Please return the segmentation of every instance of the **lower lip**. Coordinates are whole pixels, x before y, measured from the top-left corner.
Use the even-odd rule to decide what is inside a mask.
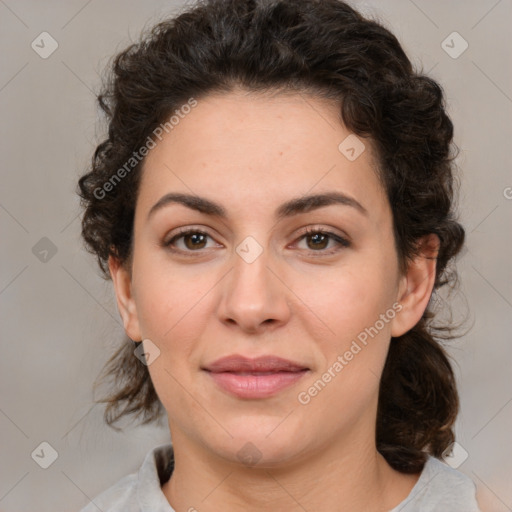
[[[308,370],[304,370],[297,372],[279,372],[268,374],[257,374],[245,375],[229,372],[224,372],[216,373],[208,372],[212,378],[220,388],[237,397],[251,399],[264,398],[269,397],[294,384],[302,378],[306,374]]]

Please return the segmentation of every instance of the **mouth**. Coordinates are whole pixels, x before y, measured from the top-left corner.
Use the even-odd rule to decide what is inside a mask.
[[[206,367],[202,368],[221,390],[238,398],[253,399],[266,398],[272,396],[296,383],[311,370],[305,365],[275,356],[264,356],[252,359],[236,355],[219,359]]]
[[[231,372],[242,373],[247,372],[252,373],[273,372],[295,372],[310,369],[306,366],[298,362],[272,355],[262,356],[255,358],[250,358],[236,354],[220,358],[202,369],[215,373],[226,372]]]

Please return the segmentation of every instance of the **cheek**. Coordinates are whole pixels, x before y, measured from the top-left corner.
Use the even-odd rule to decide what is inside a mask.
[[[175,288],[176,282],[171,285],[155,289],[146,302],[142,301],[138,308],[142,333],[144,337],[154,340],[165,357],[166,363],[174,371],[184,370],[184,360],[189,364],[194,364],[196,358],[195,353],[197,342],[207,328],[208,317],[213,313],[204,294],[203,288],[182,290],[179,286]]]
[[[308,384],[314,388],[304,387],[301,391],[306,392],[305,400],[311,397],[312,407],[331,411],[335,418],[341,411],[359,413],[376,395],[383,366],[388,352],[392,320],[396,314],[394,307],[396,286],[396,272],[391,269],[388,258],[367,257],[359,259],[357,264],[347,265],[316,281],[315,287],[312,281],[299,292],[308,297],[308,306],[321,320],[311,321],[304,326],[320,351],[318,372]]]
[[[194,412],[196,405],[187,392],[198,392],[194,388],[194,383],[190,381],[190,369],[199,367],[198,341],[202,338],[212,313],[207,293],[214,283],[206,283],[207,279],[200,280],[196,274],[194,279],[191,272],[174,269],[172,276],[162,274],[154,268],[145,273],[144,286],[139,288],[137,296],[137,307],[142,336],[155,342],[160,350],[160,355],[148,368],[155,389],[168,414],[173,415],[178,411],[188,411],[189,415],[201,414],[200,408]]]
[[[213,284],[208,285],[208,279],[202,277],[195,265],[191,264],[173,264],[164,249],[158,248],[150,250],[140,251],[134,262],[134,287],[138,318],[143,336],[160,341],[167,344],[167,340],[175,339],[178,332],[183,333],[183,325],[187,332],[193,331],[199,327],[197,323],[191,322],[192,318],[197,319],[198,312],[201,308],[201,302]]]
[[[337,278],[327,293],[310,296],[315,303],[311,309],[317,312],[328,328],[320,332],[316,321],[316,330],[312,321],[306,326],[308,334],[319,350],[319,365],[311,379],[298,390],[302,394],[297,396],[297,400],[307,417],[315,418],[324,417],[324,429],[336,430],[352,423],[373,406],[378,395],[380,377],[389,347],[391,319],[394,315],[393,300],[382,277],[377,282],[378,273],[369,272],[367,267],[365,274],[347,273]],[[390,311],[385,320],[380,319]]]
[[[295,283],[294,290],[299,297],[303,297],[305,302],[318,321],[323,324],[322,333],[328,340],[328,344],[332,346],[333,338],[341,343],[341,348],[346,341],[355,337],[364,329],[373,325],[394,303],[396,285],[393,271],[377,261],[368,259],[360,264],[344,266],[338,269],[333,269],[321,275],[312,276],[307,281],[302,278]]]

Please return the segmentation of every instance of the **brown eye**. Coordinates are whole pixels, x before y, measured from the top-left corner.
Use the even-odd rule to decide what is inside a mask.
[[[312,244],[310,247],[314,249],[325,249],[328,245],[330,237],[324,233],[318,232],[311,235],[306,235],[306,239],[307,239],[311,240]]]
[[[339,252],[343,248],[351,247],[348,240],[333,232],[319,229],[313,229],[309,228],[299,239],[299,241],[306,240],[306,246],[310,253],[316,256],[329,255]],[[163,243],[163,247],[167,247],[176,252],[188,253],[199,252],[207,247],[207,239],[212,237],[207,233],[196,229],[187,228],[182,230],[168,241]],[[334,241],[334,248],[327,249],[331,241]],[[182,244],[180,248],[179,243],[182,239]]]
[[[319,229],[313,229],[309,228],[304,233],[299,240],[305,239],[307,247],[311,253],[320,253],[319,256],[324,255],[331,255],[341,250],[341,248],[347,248],[351,245],[349,241],[335,233]],[[337,246],[329,250],[326,250],[331,240],[334,241]]]
[[[207,233],[197,230],[191,229],[187,229],[189,230],[184,230],[170,239],[170,240],[164,243],[165,246],[175,248],[176,242],[182,238],[184,243],[184,248],[177,248],[177,250],[190,251],[194,251],[206,248],[205,247],[206,241],[209,236]]]

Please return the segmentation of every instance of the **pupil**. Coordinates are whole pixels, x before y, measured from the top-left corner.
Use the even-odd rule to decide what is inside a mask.
[[[318,233],[311,236],[311,237],[314,241],[313,245],[317,246],[317,248],[319,244],[316,242],[320,242],[320,244],[325,241],[326,236],[320,233]],[[320,237],[324,239],[324,240],[319,240]]]
[[[193,247],[197,247],[199,245],[195,242],[199,242],[199,244],[203,241],[199,239],[205,236],[204,235],[195,233],[197,234],[188,235],[189,242],[190,240]]]

